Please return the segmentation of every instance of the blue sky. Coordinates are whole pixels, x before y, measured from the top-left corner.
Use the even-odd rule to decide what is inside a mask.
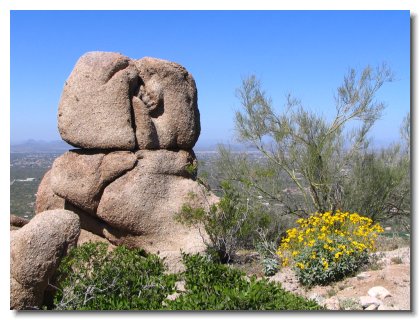
[[[328,117],[334,109],[333,95],[350,66],[360,69],[369,64],[375,66],[386,61],[396,73],[396,81],[383,87],[377,98],[388,103],[382,119],[375,125],[372,135],[378,145],[399,139],[399,124],[410,109],[410,11],[11,11],[11,120],[11,144],[29,139],[44,140],[60,140],[56,121],[57,109],[63,85],[79,57],[87,51],[116,51],[134,59],[151,56],[178,62],[187,68],[193,75],[197,83],[202,130],[198,145],[204,145],[234,141],[234,110],[239,109],[239,102],[235,96],[235,90],[240,84],[242,77],[253,74],[260,78],[267,93],[272,97],[274,104],[280,110],[288,92],[300,98],[304,105]]]

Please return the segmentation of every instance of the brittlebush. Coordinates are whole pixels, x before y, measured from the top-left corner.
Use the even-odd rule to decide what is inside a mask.
[[[281,260],[283,266],[291,265],[295,271],[301,283],[308,286],[319,284],[324,285],[341,279],[354,273],[362,266],[368,262],[369,252],[375,251],[375,240],[379,233],[383,232],[383,228],[378,224],[373,224],[371,219],[355,213],[337,211],[333,213],[329,212],[321,213],[316,213],[306,219],[298,219],[296,228],[289,229],[286,236],[282,239],[277,253]]]

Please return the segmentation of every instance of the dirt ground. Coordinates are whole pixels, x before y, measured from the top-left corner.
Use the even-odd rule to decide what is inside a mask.
[[[357,276],[345,279],[328,286],[317,286],[310,289],[306,289],[300,285],[291,268],[283,268],[276,274],[269,279],[272,281],[279,281],[285,289],[291,292],[316,300],[320,304],[331,310],[363,310],[360,304],[360,297],[367,296],[370,288],[378,286],[386,288],[392,296],[380,300],[380,304],[377,310],[410,310],[410,247],[404,247],[396,250],[376,253],[377,261],[371,268],[360,272]]]

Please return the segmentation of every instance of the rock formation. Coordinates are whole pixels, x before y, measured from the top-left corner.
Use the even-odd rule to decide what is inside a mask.
[[[12,214],[10,216],[10,230],[15,230],[19,229],[25,225],[29,223],[29,220],[23,218]]]
[[[64,86],[58,113],[58,128],[63,139],[78,149],[70,150],[56,159],[50,171],[45,174],[38,189],[35,209],[37,214],[30,222],[11,216],[11,309],[37,308],[41,305],[48,283],[69,246],[90,241],[107,242],[110,246],[123,244],[132,247],[138,247],[165,257],[170,270],[175,271],[180,268],[180,250],[187,252],[198,252],[204,250],[204,230],[190,229],[175,221],[174,216],[181,208],[184,203],[207,208],[219,199],[195,181],[196,158],[192,149],[201,133],[195,81],[185,68],[175,63],[152,58],[132,60],[117,53],[99,52],[90,52],[80,58]]]
[[[87,239],[97,235],[115,245],[124,244],[131,247],[139,247],[167,258],[166,262],[173,271],[177,269],[181,249],[186,252],[198,252],[204,249],[202,238],[206,236],[203,230],[190,229],[175,221],[174,216],[185,203],[203,207],[208,207],[219,199],[195,181],[196,158],[192,149],[201,133],[195,81],[186,69],[175,63],[153,58],[132,60],[118,53],[90,52],[80,58],[65,84],[58,109],[58,128],[63,139],[79,149],[70,150],[55,160],[51,170],[44,177],[37,192],[36,213],[51,209],[67,209],[79,215],[83,236]]]
[[[31,221],[18,230],[11,231],[11,239],[10,243],[11,253],[11,263],[10,268],[11,276],[10,280],[11,290],[10,309],[27,309],[38,308],[42,304],[44,296],[44,292],[57,267],[62,257],[66,254],[69,247],[76,244],[80,231],[80,222],[78,216],[71,211],[63,210],[44,211],[44,212],[35,216]]]
[[[58,120],[59,131],[63,139],[73,146],[86,149],[109,149],[124,150],[147,149],[192,149],[200,133],[199,111],[197,105],[197,93],[195,81],[185,68],[175,63],[153,58],[145,58],[134,61],[118,53],[100,52],[90,52],[81,57],[74,68],[64,87],[59,107]]]

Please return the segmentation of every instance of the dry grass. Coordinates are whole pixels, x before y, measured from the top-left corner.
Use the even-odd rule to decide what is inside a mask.
[[[391,263],[396,264],[402,264],[403,262],[402,258],[398,256],[396,257],[392,257],[391,259]]]
[[[404,247],[410,246],[410,237],[402,237],[395,235],[390,237],[388,236],[379,235],[376,241],[376,250],[381,252],[386,251],[391,251]]]

